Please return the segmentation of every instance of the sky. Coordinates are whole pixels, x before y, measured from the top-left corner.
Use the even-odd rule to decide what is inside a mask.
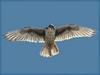
[[[98,48],[98,29],[99,23],[98,25],[99,19],[98,20],[99,15],[98,6],[99,8],[98,2],[92,1],[94,2],[82,1],[83,2],[79,1],[57,1],[25,1],[27,2],[21,1],[4,1],[6,2],[2,2],[2,26],[1,31],[2,29],[2,35],[9,31],[15,30],[18,29],[25,27],[30,27],[28,26],[35,28],[43,28],[49,25],[49,24],[53,24],[56,26],[54,27],[62,26],[66,24],[77,24],[82,26],[96,29],[96,33],[93,37],[89,38],[81,38],[68,40],[61,42],[57,42],[58,47],[60,51],[59,55],[55,56],[51,58],[44,58],[39,55],[39,53],[43,45],[44,44],[39,43],[21,42],[11,42],[7,40],[2,38],[2,44],[1,42],[2,51],[1,49],[2,55],[2,73],[28,73],[32,74],[51,73],[53,74],[58,73],[64,73],[68,74],[81,73],[98,73]]]

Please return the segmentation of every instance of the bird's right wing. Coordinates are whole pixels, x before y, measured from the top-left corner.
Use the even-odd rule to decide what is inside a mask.
[[[73,38],[84,37],[91,37],[94,33],[96,31],[90,28],[83,27],[73,24],[69,24],[67,25],[66,25],[62,27],[56,29],[56,37],[55,41],[59,41],[68,40]]]
[[[6,39],[10,40],[11,41],[22,41],[35,42],[44,42],[44,38],[43,40],[45,34],[45,30],[43,29],[37,29],[27,28],[28,27],[20,29],[13,31],[9,32],[4,35]]]

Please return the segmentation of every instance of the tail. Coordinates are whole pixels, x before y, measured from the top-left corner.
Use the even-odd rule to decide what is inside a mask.
[[[51,57],[56,55],[60,53],[59,52],[57,45],[56,47],[56,43],[49,45],[48,44],[44,44],[44,45],[40,53],[41,56],[46,57]]]

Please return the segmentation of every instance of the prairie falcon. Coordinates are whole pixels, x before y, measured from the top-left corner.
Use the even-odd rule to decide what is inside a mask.
[[[50,24],[49,26],[45,28],[42,28],[38,29],[40,28],[36,28],[24,27],[24,28],[9,32],[8,31],[5,35],[5,38],[11,41],[25,41],[29,42],[42,43],[40,42],[44,43],[44,45],[41,51],[40,50],[40,55],[44,57],[51,57],[57,55],[59,52],[59,50],[55,42],[58,41],[68,40],[73,38],[84,37],[91,37],[95,32],[96,31],[90,28],[84,27],[79,26],[75,24],[68,24],[64,26],[57,28],[55,28],[53,24]]]

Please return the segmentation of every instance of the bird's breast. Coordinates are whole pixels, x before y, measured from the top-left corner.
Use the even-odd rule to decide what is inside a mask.
[[[54,42],[55,38],[55,31],[54,30],[50,31],[48,29],[45,33],[45,41],[48,42]]]

